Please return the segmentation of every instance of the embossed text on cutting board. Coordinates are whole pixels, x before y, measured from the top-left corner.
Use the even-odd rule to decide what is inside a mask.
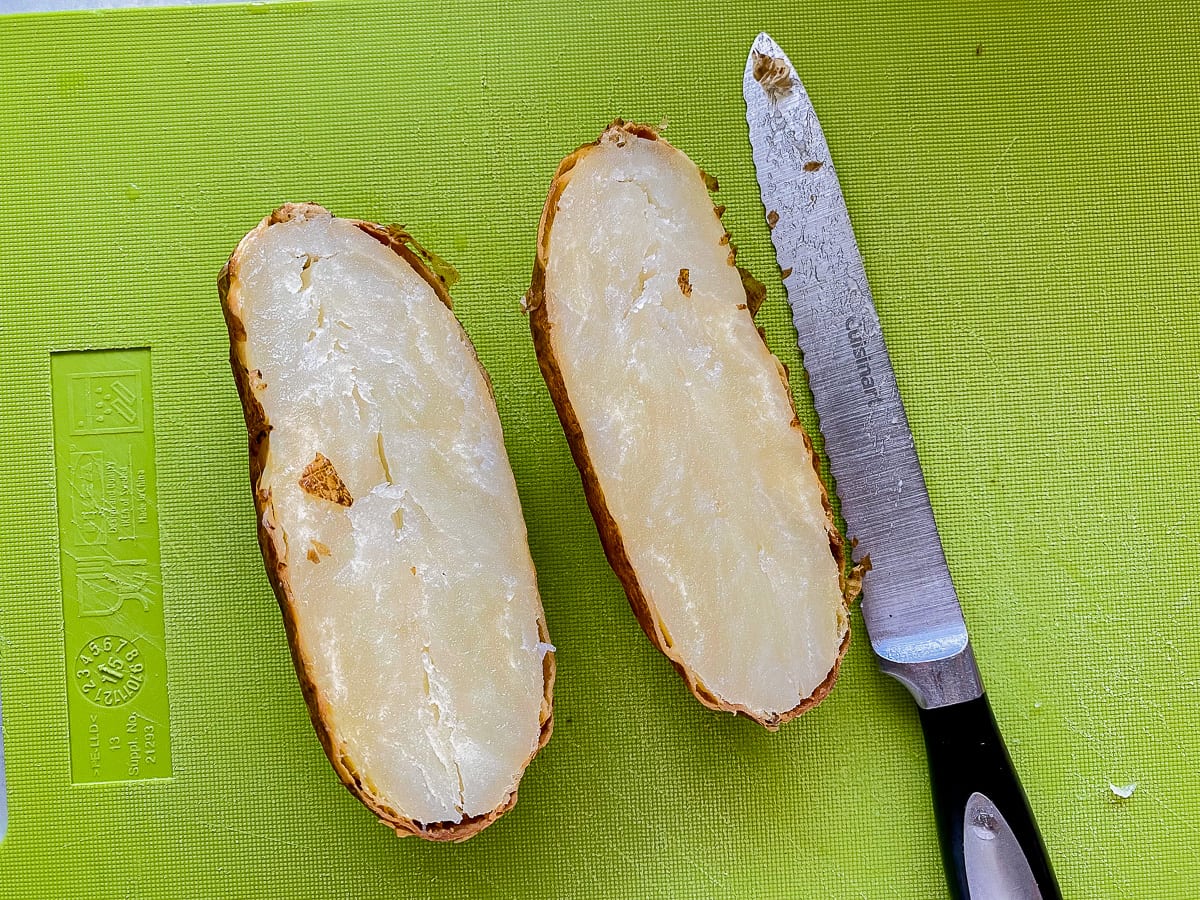
[[[150,349],[64,351],[50,355],[51,370],[71,780],[80,783],[170,777],[170,731],[157,501]]]

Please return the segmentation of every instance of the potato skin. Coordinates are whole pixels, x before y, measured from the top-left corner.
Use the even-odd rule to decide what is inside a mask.
[[[270,423],[255,392],[262,374],[248,370],[245,351],[247,334],[241,317],[242,305],[239,295],[240,251],[246,242],[270,226],[295,219],[302,220],[326,213],[322,207],[309,203],[281,205],[243,238],[218,275],[218,291],[230,338],[230,362],[243,409],[248,434],[250,480],[258,521],[258,537],[268,577],[280,608],[296,674],[318,738],[337,775],[351,793],[399,836],[414,835],[433,842],[461,842],[479,833],[516,804],[516,788],[501,805],[483,815],[467,817],[457,823],[423,823],[405,817],[378,798],[357,770],[354,762],[338,749],[327,702],[321,697],[310,674],[307,651],[299,639],[289,573],[286,542],[277,524],[270,490],[259,483],[270,456]],[[430,264],[437,261],[401,228],[351,220],[357,227],[401,256],[434,290],[439,299],[450,309],[452,302],[443,277],[436,274]],[[540,714],[541,728],[538,744],[525,762],[524,770],[549,739],[553,728],[553,691],[556,669],[554,652],[543,657],[544,695]],[[549,642],[544,613],[538,617],[539,639]],[[490,377],[476,359],[491,392]],[[475,351],[468,337],[467,345]]]
[[[666,143],[652,126],[615,120],[596,141],[582,146],[562,160],[552,180],[539,224],[536,254],[530,288],[524,300],[538,362],[582,480],[585,495],[609,563],[620,580],[638,622],[654,646],[669,659],[695,697],[708,708],[748,717],[772,731],[820,703],[831,691],[851,638],[848,627],[835,661],[825,680],[807,697],[790,710],[766,718],[741,705],[715,697],[675,650],[661,625],[657,611],[639,584],[638,576],[627,555],[620,529],[607,507],[603,491],[590,459],[584,436],[567,391],[551,337],[552,328],[545,303],[545,280],[550,238],[558,202],[578,162],[612,133]],[[820,459],[796,415],[786,368],[780,363],[780,372],[793,408],[792,427],[801,431],[820,485],[830,549],[838,565],[846,613],[860,590],[861,572],[857,569],[847,574],[844,541],[834,522],[829,496],[819,475]],[[746,294],[745,314],[753,317],[762,301],[764,289],[748,272],[740,269]],[[715,189],[715,181],[701,171],[701,179],[707,189]],[[714,213],[719,219],[722,211],[714,207]]]

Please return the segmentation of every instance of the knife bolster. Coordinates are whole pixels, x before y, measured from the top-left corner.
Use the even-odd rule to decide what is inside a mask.
[[[933,709],[962,703],[982,696],[984,691],[981,677],[969,641],[963,648],[953,655],[932,661],[902,662],[880,657],[879,663],[882,670],[902,683],[910,691],[920,709]]]

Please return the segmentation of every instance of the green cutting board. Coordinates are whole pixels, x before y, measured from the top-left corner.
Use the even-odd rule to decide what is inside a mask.
[[[745,52],[759,29],[771,30],[799,67],[823,121],[856,226],[946,548],[991,696],[1069,898],[1195,898],[1200,877],[1200,617],[1194,599],[1200,567],[1200,126],[1200,25],[1193,3],[974,4],[804,2],[517,4],[441,1],[410,4],[340,2],[0,18],[0,418],[8,476],[0,507],[0,670],[9,826],[0,850],[0,896],[16,898],[404,897],[419,898],[930,898],[944,895],[919,726],[907,693],[876,670],[860,621],[833,696],[778,734],[701,708],[641,634],[603,555],[517,305],[531,270],[537,220],[554,165],[616,115],[666,125],[666,135],[720,179],[730,232],[770,292],[761,316],[770,344],[791,368],[801,413],[814,424],[749,159],[740,87]],[[526,774],[515,811],[465,846],[438,846],[392,836],[340,787],[309,726],[255,540],[244,434],[214,282],[235,241],[280,201],[317,200],[342,215],[403,224],[462,270],[455,306],[493,377],[559,662],[555,737]],[[1109,788],[1138,783],[1128,800]]]

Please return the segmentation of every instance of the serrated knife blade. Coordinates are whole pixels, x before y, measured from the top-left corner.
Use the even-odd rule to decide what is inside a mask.
[[[862,611],[871,645],[885,671],[902,681],[916,699],[928,750],[935,811],[949,886],[956,899],[1052,900],[1061,896],[1037,827],[989,708],[938,533],[919,461],[848,212],[827,143],[807,92],[783,50],[764,32],[753,43],[742,81],[754,164],[803,359],[855,561],[870,560],[863,582]]]
[[[885,669],[909,685],[921,706],[937,706],[977,697],[983,692],[971,656],[967,630],[942,549],[921,469],[829,148],[806,91],[783,52],[767,35],[760,35],[746,65],[744,88],[755,166],[819,420],[856,562],[869,556],[870,568],[864,577],[862,610],[871,643]]]

